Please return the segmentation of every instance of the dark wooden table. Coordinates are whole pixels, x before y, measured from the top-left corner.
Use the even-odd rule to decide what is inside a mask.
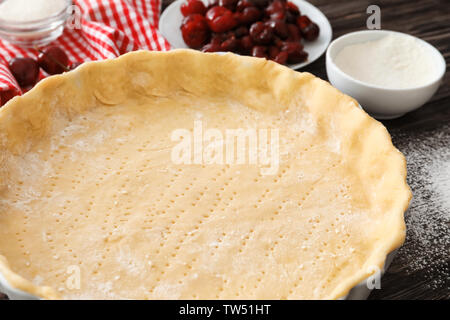
[[[400,249],[390,268],[382,279],[381,289],[373,292],[368,299],[450,299],[450,199],[445,199],[450,187],[449,183],[450,147],[450,75],[448,71],[442,85],[431,101],[421,108],[399,119],[383,122],[391,134],[395,145],[405,154],[408,162],[408,180],[414,195],[414,199],[406,215],[407,228],[407,238],[405,243]],[[371,1],[362,0],[352,1],[339,1],[311,0],[329,19],[333,28],[334,39],[349,32],[366,29],[367,7],[372,4],[377,4],[381,10],[381,28],[409,33],[429,42],[441,51],[447,61],[447,69],[450,63],[450,0],[427,0],[415,1],[407,0]],[[310,72],[323,79],[327,79],[325,69],[325,60],[322,56],[319,60],[302,70]],[[163,7],[167,6],[173,0],[163,0]]]

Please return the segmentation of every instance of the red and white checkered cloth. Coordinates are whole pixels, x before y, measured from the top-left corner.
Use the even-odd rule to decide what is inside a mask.
[[[161,6],[161,0],[73,0],[74,4],[80,7],[82,15],[80,28],[66,28],[62,36],[52,44],[60,47],[65,51],[72,62],[80,62],[112,58],[128,52],[140,49],[149,50],[170,50],[170,45],[158,31],[158,25]],[[39,53],[33,49],[25,49],[14,45],[0,38],[0,106],[12,97],[22,93],[21,89],[8,69],[8,61],[15,57],[28,57],[37,58]],[[46,76],[42,71],[41,78]]]

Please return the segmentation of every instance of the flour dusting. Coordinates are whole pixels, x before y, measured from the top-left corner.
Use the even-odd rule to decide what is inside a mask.
[[[406,244],[399,250],[398,258],[406,267],[408,273],[420,272],[424,277],[430,289],[445,288],[450,289],[450,269],[449,265],[450,247],[450,130],[442,130],[421,133],[413,138],[400,135],[396,137],[400,148],[406,156],[408,164],[408,182],[413,192],[414,197],[410,208],[406,214],[407,234]],[[400,146],[404,141],[408,141],[406,145]]]

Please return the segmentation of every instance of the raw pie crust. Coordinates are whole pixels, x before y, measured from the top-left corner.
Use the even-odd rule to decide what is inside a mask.
[[[267,60],[233,55],[205,54],[189,50],[176,50],[167,53],[134,52],[113,60],[85,64],[74,71],[44,80],[28,93],[9,102],[0,112],[0,253],[0,271],[11,286],[43,298],[218,299],[332,299],[344,296],[355,285],[383,266],[387,254],[402,244],[405,235],[404,214],[411,196],[406,180],[405,158],[392,144],[387,129],[358,108],[356,101],[309,73],[299,73]],[[177,142],[171,140],[172,131],[179,128],[193,129],[194,120],[202,120],[203,125],[223,131],[230,128],[279,128],[280,164],[276,175],[261,175],[261,165],[173,164],[170,151]],[[73,274],[79,270],[80,287],[69,286]]]

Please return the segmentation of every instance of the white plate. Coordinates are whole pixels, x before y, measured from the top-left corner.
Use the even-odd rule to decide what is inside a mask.
[[[326,16],[317,8],[308,2],[301,0],[289,0],[297,5],[302,13],[306,15],[320,27],[320,33],[318,39],[312,42],[305,42],[305,51],[308,52],[308,60],[302,63],[289,65],[290,68],[295,69],[301,68],[317,60],[326,50],[332,38],[332,28]],[[159,23],[159,28],[162,35],[166,38],[173,48],[189,48],[184,42],[180,29],[183,18],[180,9],[180,7],[184,0],[177,0],[167,7],[161,15]],[[206,0],[201,0],[207,3],[209,2]]]

